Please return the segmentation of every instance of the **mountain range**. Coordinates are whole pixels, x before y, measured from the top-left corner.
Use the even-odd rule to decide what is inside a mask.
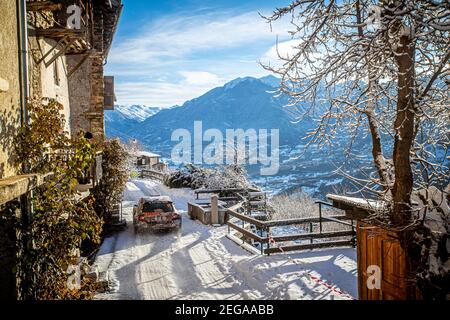
[[[182,105],[164,109],[153,107],[135,105],[131,106],[117,106],[113,111],[105,111],[106,132],[108,137],[118,137],[125,140],[136,138],[145,146],[166,156],[170,156],[170,150],[176,142],[171,142],[171,135],[174,130],[182,128],[193,132],[194,121],[202,121],[203,129],[216,128],[225,134],[225,129],[280,129],[280,145],[296,145],[312,126],[312,121],[305,121],[301,123],[295,123],[300,113],[296,107],[284,107],[287,103],[287,98],[283,96],[276,96],[274,92],[279,84],[279,79],[273,76],[268,76],[261,78],[248,77],[238,78],[211,90],[199,97],[186,102]]]
[[[118,137],[125,141],[136,139],[148,150],[159,153],[166,158],[170,158],[171,150],[178,141],[171,141],[172,132],[177,129],[186,129],[193,133],[194,121],[202,121],[203,131],[210,128],[219,129],[224,136],[227,129],[279,129],[280,145],[280,165],[278,173],[273,176],[260,176],[258,166],[246,166],[250,178],[265,190],[271,193],[282,192],[286,190],[298,190],[299,186],[305,191],[313,195],[322,196],[335,188],[343,185],[343,178],[335,173],[336,168],[345,162],[343,146],[349,141],[344,135],[334,139],[332,148],[320,148],[314,144],[306,148],[305,134],[317,124],[312,119],[306,118],[300,122],[296,121],[301,114],[298,107],[286,107],[288,100],[286,96],[274,94],[281,80],[271,75],[263,78],[245,77],[235,79],[179,106],[160,108],[141,105],[123,106],[116,106],[115,110],[105,111],[105,124],[107,137]],[[369,145],[362,139],[359,148],[362,155],[347,168],[354,173],[362,166],[370,166],[370,153],[363,150]],[[356,161],[361,164],[356,166]]]
[[[116,105],[114,110],[105,110],[105,123],[106,135],[109,137],[119,137],[125,141],[128,140],[127,136],[127,132],[149,117],[159,112],[162,108],[155,107],[151,107],[143,105]]]

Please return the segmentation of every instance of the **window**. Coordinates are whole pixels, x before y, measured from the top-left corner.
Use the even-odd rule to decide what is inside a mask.
[[[172,212],[175,210],[174,209],[171,203],[147,202],[143,204],[143,212],[153,212],[157,210],[161,210],[164,212]]]

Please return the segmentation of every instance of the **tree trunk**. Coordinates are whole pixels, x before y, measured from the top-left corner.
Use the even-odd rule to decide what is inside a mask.
[[[372,142],[372,154],[375,166],[380,179],[380,183],[387,194],[390,190],[391,186],[391,182],[387,168],[386,162],[383,153],[381,136],[380,136],[378,124],[376,119],[375,108],[376,95],[375,93],[374,82],[372,79],[372,69],[370,65],[368,56],[365,56],[365,62],[368,67],[368,73],[369,99],[364,112],[367,118],[370,130]],[[358,35],[362,40],[364,37],[364,33],[362,23],[361,5],[359,0],[357,0],[355,4],[356,8],[356,17],[358,28]]]
[[[415,112],[414,89],[414,46],[409,33],[405,29],[401,34],[396,55],[396,59],[398,67],[398,80],[397,107],[395,125],[395,135],[393,155],[393,159],[395,170],[395,179],[393,189],[393,197],[394,205],[392,215],[392,222],[395,224],[404,224],[411,218],[411,195],[413,187],[413,177],[410,159],[410,152],[414,140]]]

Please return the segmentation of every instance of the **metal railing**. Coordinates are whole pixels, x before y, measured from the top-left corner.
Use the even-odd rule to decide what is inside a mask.
[[[330,247],[341,246],[355,246],[356,233],[355,228],[351,219],[343,215],[324,216],[322,210],[322,205],[331,206],[331,204],[321,201],[316,201],[319,206],[319,217],[312,217],[266,221],[262,221],[245,214],[239,213],[233,207],[227,210],[227,218],[228,232],[230,235],[232,229],[241,234],[243,245],[248,238],[254,242],[259,243],[261,254],[268,254],[286,251],[291,251]],[[293,234],[282,234],[272,235],[271,228],[276,227],[294,225],[299,225],[302,224],[309,224],[309,232]],[[335,223],[344,225],[350,227],[351,230],[323,232],[323,223]],[[269,236],[277,243],[300,240],[310,240],[309,243],[283,245],[275,247],[270,246]],[[318,242],[313,242],[316,239],[339,238],[344,237],[348,239]],[[313,227],[314,224],[319,224],[319,232],[314,232]],[[248,228],[249,225],[254,226],[255,232]],[[350,220],[350,223],[344,220]],[[234,221],[230,218],[234,218]]]
[[[77,178],[79,185],[91,185],[91,187],[96,186],[101,179],[103,174],[102,165],[103,158],[103,154],[101,151],[97,151],[94,156],[89,167],[86,168],[81,175]],[[75,148],[71,147],[67,147],[67,148],[56,150],[50,153],[46,154],[45,161],[52,162],[57,161],[68,167],[71,159],[76,156],[76,152]]]

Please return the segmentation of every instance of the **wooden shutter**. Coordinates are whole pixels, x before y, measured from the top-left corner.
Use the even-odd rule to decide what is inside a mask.
[[[104,76],[104,109],[107,110],[113,110],[114,108],[115,97],[114,90],[114,76]]]

